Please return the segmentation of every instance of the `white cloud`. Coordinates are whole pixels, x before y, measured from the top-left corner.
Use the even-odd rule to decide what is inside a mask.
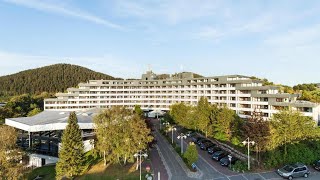
[[[89,13],[77,10],[71,9],[61,5],[57,5],[57,3],[54,4],[47,1],[41,0],[4,0],[5,2],[14,4],[16,5],[25,7],[38,10],[41,11],[46,12],[63,15],[72,17],[80,19],[91,22],[97,24],[102,25],[116,29],[118,29],[123,30],[124,28],[123,27],[119,25],[106,20],[100,17],[93,15]]]
[[[200,39],[204,39],[209,40],[222,38],[226,34],[219,30],[215,28],[211,27],[206,27],[202,28],[199,32],[194,33],[193,37],[196,38]]]
[[[186,4],[186,1],[182,0],[176,0],[154,1],[136,1],[125,0],[121,1],[115,1],[115,11],[118,15],[123,16],[134,17],[144,19],[162,20],[163,21],[170,24],[177,24],[184,21],[188,21],[207,16],[215,14],[217,9],[219,5],[219,1],[205,0],[200,1],[194,0],[189,0]]]
[[[320,39],[320,23],[315,25],[303,28],[291,30],[287,31],[287,32],[272,36],[269,37],[265,39],[264,43],[271,46],[275,46],[286,47],[291,46],[289,47],[296,46],[302,46],[308,44],[318,43]]]

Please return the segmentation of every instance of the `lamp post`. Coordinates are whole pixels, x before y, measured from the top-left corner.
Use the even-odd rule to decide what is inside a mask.
[[[171,124],[168,122],[164,122],[163,125],[168,126]],[[166,136],[168,134],[167,130],[166,132]]]
[[[172,135],[172,145],[173,143],[173,132],[177,130],[174,126],[172,126],[168,129],[171,131]]]
[[[248,151],[248,170],[250,170],[250,145],[254,145],[256,143],[254,141],[250,141],[249,136],[245,141],[241,142],[245,145],[247,145]]]
[[[186,139],[188,137],[182,133],[181,132],[179,136],[176,137],[179,139],[181,139],[181,154],[183,154],[183,139]]]
[[[142,170],[141,165],[142,164],[141,160],[142,162],[141,158],[142,156],[146,158],[149,156],[145,153],[144,153],[140,150],[138,153],[134,154],[134,157],[139,157],[140,159],[140,163],[138,161],[138,164],[140,164],[140,179],[141,180],[141,168]]]

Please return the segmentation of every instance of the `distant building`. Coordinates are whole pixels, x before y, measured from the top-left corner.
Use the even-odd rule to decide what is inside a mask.
[[[171,104],[182,102],[193,105],[196,105],[201,96],[207,97],[209,102],[221,106],[225,105],[232,109],[241,117],[246,117],[250,116],[254,109],[261,111],[265,119],[271,118],[273,114],[284,108],[289,106],[307,116],[311,117],[317,121],[319,120],[320,106],[314,103],[303,101],[297,101],[298,94],[290,94],[280,92],[280,87],[276,86],[267,86],[263,85],[263,81],[240,75],[232,75],[194,78],[193,73],[182,73],[159,79],[152,71],[147,71],[140,80],[91,80],[86,83],[80,83],[78,88],[68,88],[66,93],[56,93],[57,98],[45,99],[44,108],[49,111],[70,111],[94,108],[108,108],[112,106],[126,106],[132,109],[136,104],[141,106],[143,110],[161,110],[168,111]]]
[[[56,163],[58,159],[59,146],[61,142],[61,137],[63,131],[67,125],[68,118],[71,111],[44,111],[32,117],[9,118],[5,119],[5,124],[15,128],[18,130],[18,140],[17,144],[23,149],[28,149],[32,154],[30,155],[29,164],[31,166],[35,166],[39,167],[47,164]],[[95,109],[90,110],[76,111],[79,126],[82,131],[82,135],[85,148],[85,151],[89,151],[92,147],[90,140],[94,138],[93,127],[93,123],[92,119],[99,110]]]

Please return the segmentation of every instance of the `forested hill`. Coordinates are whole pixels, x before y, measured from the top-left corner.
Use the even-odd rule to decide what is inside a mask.
[[[26,93],[33,94],[39,94],[45,91],[51,93],[60,92],[64,92],[67,88],[71,87],[75,87],[81,82],[86,82],[89,80],[112,79],[116,79],[113,77],[102,73],[96,72],[91,70],[80,66],[68,64],[57,64],[43,67],[24,71],[14,74],[0,77],[0,95],[17,95]]]

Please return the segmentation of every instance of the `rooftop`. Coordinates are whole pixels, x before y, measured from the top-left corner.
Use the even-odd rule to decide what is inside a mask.
[[[9,118],[5,119],[5,124],[6,124],[13,127],[27,131],[34,132],[40,131],[61,130],[65,129],[68,120],[69,114],[72,112],[68,111],[44,111],[32,117],[29,117]],[[78,119],[78,123],[80,127],[80,129],[92,129],[93,125],[92,118],[101,110],[97,109],[90,109],[88,110],[76,111],[76,114]]]

